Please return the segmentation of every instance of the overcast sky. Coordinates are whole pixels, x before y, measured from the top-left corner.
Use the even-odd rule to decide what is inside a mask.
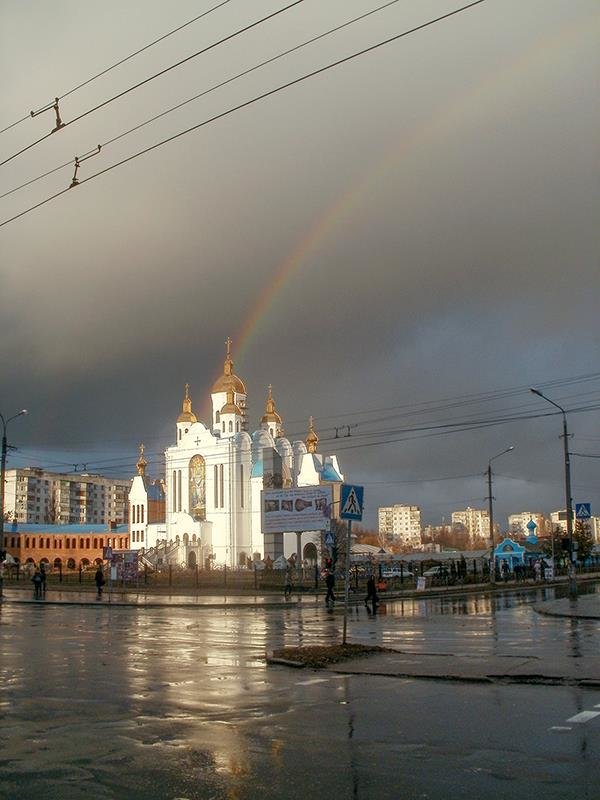
[[[258,426],[269,382],[290,438],[305,437],[307,417],[314,415],[323,453],[337,452],[347,480],[366,484],[367,523],[374,523],[378,504],[419,503],[425,522],[439,523],[457,507],[484,505],[487,460],[511,444],[516,450],[494,462],[496,507],[501,523],[512,510],[548,511],[565,505],[560,417],[553,416],[454,433],[405,429],[554,409],[526,390],[535,384],[568,409],[600,404],[599,238],[600,10],[595,0],[489,0],[467,11],[236,112],[80,186],[0,229],[0,410],[6,417],[25,406],[30,415],[10,424],[11,466],[39,465],[133,475],[138,442],[145,441],[154,475],[163,471],[161,452],[172,442],[185,382],[190,382],[195,411],[203,417],[210,385],[221,371],[226,337],[232,336],[235,371],[247,382],[252,428]],[[3,80],[1,129],[219,2],[89,1],[4,0],[1,7],[0,68]],[[294,8],[111,103],[0,167],[2,194],[271,56],[382,4],[384,0],[305,0]],[[252,97],[460,6],[447,0],[403,1],[199,99],[110,145],[80,166],[81,179]],[[285,5],[286,0],[233,1],[60,101],[64,122],[192,53]],[[70,185],[73,171],[71,165],[0,200],[0,222]],[[0,135],[0,161],[51,130],[55,122],[50,110]],[[600,410],[569,414],[574,452],[600,454]],[[572,457],[574,500],[590,500],[600,514],[599,460]]]

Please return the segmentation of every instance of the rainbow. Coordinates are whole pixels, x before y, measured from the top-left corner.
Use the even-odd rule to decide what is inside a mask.
[[[425,123],[414,128],[397,141],[345,191],[319,215],[290,252],[277,267],[270,282],[265,285],[256,302],[233,337],[233,357],[236,364],[242,362],[258,332],[268,324],[269,312],[292,277],[315,249],[325,241],[332,232],[348,219],[370,188],[375,187],[388,172],[399,165],[402,160],[461,126],[487,102],[495,99],[494,95],[502,91],[512,91],[522,87],[521,76],[527,69],[540,68],[557,57],[568,47],[572,47],[580,37],[589,34],[597,41],[597,32],[593,29],[600,21],[600,12],[584,15],[558,31],[535,42],[518,58],[489,72],[472,87],[460,96],[438,106]],[[496,99],[494,113],[502,113],[503,105]]]

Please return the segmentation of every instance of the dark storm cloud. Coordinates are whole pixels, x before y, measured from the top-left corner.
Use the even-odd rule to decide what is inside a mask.
[[[154,443],[156,453],[167,444],[186,380],[191,382],[195,408],[200,409],[222,362],[225,338],[246,330],[263,294],[295,252],[298,261],[243,342],[233,342],[237,370],[248,383],[253,423],[261,416],[267,384],[272,383],[290,435],[304,433],[308,414],[315,414],[325,449],[339,449],[345,472],[369,485],[370,522],[379,503],[417,502],[428,521],[438,521],[458,505],[482,503],[486,491],[479,477],[428,483],[428,478],[482,474],[489,458],[509,442],[518,448],[498,469],[498,512],[557,508],[562,502],[559,420],[552,418],[465,433],[348,449],[349,441],[329,441],[335,427],[352,422],[357,445],[376,409],[523,385],[596,371],[598,333],[598,93],[597,10],[594,2],[540,2],[488,4],[233,116],[92,182],[2,230],[1,353],[3,413],[28,405],[32,413],[13,430],[23,459],[43,461],[45,448],[69,461],[132,456],[140,439]],[[5,124],[199,12],[198,3],[180,3],[175,14],[159,2],[96,7],[64,1],[11,7],[0,48],[3,72],[12,78],[2,110]],[[260,60],[376,5],[364,2],[307,3],[275,22],[82,121],[1,169],[8,189]],[[113,145],[85,165],[83,176],[270,87],[452,8],[450,3],[433,0],[410,8],[398,7],[208,97]],[[273,1],[230,5],[64,102],[65,119],[277,6]],[[2,219],[68,184],[70,169],[2,201]],[[597,500],[595,462],[573,462],[578,498]],[[578,449],[594,450],[598,412],[572,417]],[[47,129],[35,119],[2,136],[1,147],[8,154]],[[573,407],[592,398],[596,384],[560,388],[554,397]],[[475,408],[492,416],[513,404],[539,409],[541,404],[525,392],[520,397]],[[382,429],[430,421],[424,414],[381,422]],[[439,421],[460,415],[456,408],[435,416]]]

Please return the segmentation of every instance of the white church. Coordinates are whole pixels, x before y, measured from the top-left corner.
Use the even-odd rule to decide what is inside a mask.
[[[259,428],[249,434],[246,385],[234,372],[229,338],[223,372],[211,388],[212,414],[209,422],[199,421],[194,413],[187,383],[180,413],[175,424],[175,442],[165,452],[165,482],[152,481],[147,477],[143,446],[129,496],[130,548],[141,550],[154,562],[191,566],[246,566],[255,561],[269,557],[274,561],[282,555],[288,558],[300,550],[303,563],[316,563],[321,546],[321,532],[263,534],[261,526],[261,489],[332,485],[335,502],[343,477],[335,455],[325,456],[317,452],[319,438],[310,419],[306,441],[290,441],[284,436],[282,418],[278,414],[270,385]],[[164,509],[161,520],[157,509]]]

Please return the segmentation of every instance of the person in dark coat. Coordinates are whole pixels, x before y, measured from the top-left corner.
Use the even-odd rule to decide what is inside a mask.
[[[41,599],[42,595],[42,575],[39,569],[36,569],[34,574],[32,578],[32,581],[34,585],[34,595],[35,599]]]
[[[371,601],[372,609],[372,611],[375,615],[377,608],[378,602],[378,598],[376,589],[376,585],[375,581],[374,576],[371,575],[368,579],[367,584],[367,595],[365,599],[365,603],[367,610],[371,610],[369,606],[369,601]]]
[[[103,587],[105,583],[102,567],[98,565],[98,568],[95,574],[95,578],[94,578],[97,590],[97,598],[99,601],[102,597]]]
[[[334,592],[333,591],[335,584],[335,577],[333,571],[328,571],[325,579],[327,590],[325,601],[328,606],[330,601],[333,603],[335,600]]]
[[[46,591],[46,585],[47,581],[46,568],[44,563],[40,563],[41,586],[41,593],[43,597],[45,597]]]

